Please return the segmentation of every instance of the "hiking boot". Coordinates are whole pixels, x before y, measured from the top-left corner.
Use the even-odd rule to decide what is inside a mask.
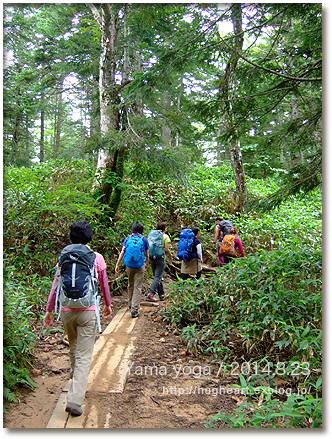
[[[137,310],[132,310],[131,313],[132,318],[136,318],[139,317],[139,314]]]
[[[155,303],[158,302],[158,299],[155,298],[153,293],[149,293],[146,297],[146,301]]]
[[[81,406],[80,406],[75,403],[69,403],[68,401],[65,411],[75,416],[79,416],[82,415],[83,411]]]

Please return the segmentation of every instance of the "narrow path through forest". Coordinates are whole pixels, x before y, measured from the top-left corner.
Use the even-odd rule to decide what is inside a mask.
[[[210,357],[194,357],[188,354],[179,334],[162,320],[161,309],[167,305],[167,300],[156,306],[143,301],[139,319],[132,319],[127,309],[126,296],[114,296],[113,301],[114,308],[112,320],[103,321],[103,333],[97,336],[89,378],[89,384],[83,408],[85,414],[76,418],[66,414],[65,409],[69,370],[68,349],[63,335],[60,331],[40,338],[35,352],[36,362],[33,369],[34,379],[38,386],[35,390],[22,389],[19,404],[10,404],[4,417],[4,427],[9,428],[206,428],[205,421],[219,411],[226,413],[233,413],[241,397],[232,393],[228,385],[236,383],[236,377],[220,374],[219,363],[213,363]]]

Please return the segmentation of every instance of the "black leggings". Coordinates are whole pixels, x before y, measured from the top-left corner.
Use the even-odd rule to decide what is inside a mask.
[[[190,276],[190,274],[188,273],[181,273],[181,278],[184,280],[188,279]],[[201,277],[202,271],[200,271],[196,273],[196,279],[199,279]]]
[[[223,257],[224,259],[224,263],[226,264],[231,262],[235,262],[233,261],[237,258],[233,257],[224,255]]]

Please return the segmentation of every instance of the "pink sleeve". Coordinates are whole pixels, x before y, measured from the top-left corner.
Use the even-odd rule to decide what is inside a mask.
[[[239,251],[242,257],[246,257],[245,256],[241,240],[239,239],[241,238],[235,237],[235,242],[237,245]]]
[[[96,252],[96,266],[97,276],[103,296],[105,305],[110,307],[111,303],[111,298],[109,289],[108,280],[106,269],[106,264],[104,259],[102,255]]]
[[[46,307],[46,311],[48,312],[52,312],[54,310],[55,306],[56,294],[56,290],[57,282],[59,277],[59,273],[58,266],[57,267],[55,277],[54,277],[51,289],[49,294],[47,303]]]

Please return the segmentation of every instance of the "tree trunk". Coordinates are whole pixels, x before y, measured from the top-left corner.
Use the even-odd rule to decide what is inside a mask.
[[[243,208],[246,201],[246,195],[247,191],[246,182],[242,160],[242,156],[237,128],[233,113],[232,104],[234,98],[235,88],[235,75],[237,64],[239,59],[239,55],[242,51],[243,42],[242,23],[242,9],[241,4],[235,3],[232,10],[232,18],[235,41],[234,46],[234,51],[230,58],[226,67],[225,73],[222,85],[222,93],[225,104],[225,117],[226,127],[228,134],[228,143],[236,188],[237,193],[235,210],[239,212],[243,211]]]
[[[132,109],[134,113],[138,116],[144,117],[143,116],[143,99],[141,98],[141,94],[139,93],[138,97],[135,103],[132,104]],[[136,71],[143,71],[143,63],[141,53],[137,50],[134,49],[134,64],[133,69]]]
[[[122,83],[123,84],[127,83],[129,79],[130,65],[128,38],[127,10],[126,3],[124,6],[123,26],[124,44],[123,62]],[[125,145],[123,142],[122,145],[117,151],[117,156],[114,165],[115,166],[114,170],[118,184],[122,181],[124,173]],[[110,209],[110,213],[114,216],[117,211],[119,205],[121,201],[122,190],[117,183],[113,189],[109,204]],[[127,130],[128,124],[128,113],[127,108],[124,103],[121,108],[119,129],[123,131]]]
[[[117,211],[121,198],[121,190],[118,185],[122,180],[123,176],[125,149],[125,144],[118,149],[112,148],[107,137],[111,138],[112,133],[121,129],[126,129],[120,123],[125,123],[126,117],[121,118],[119,90],[122,89],[116,83],[116,70],[118,59],[117,47],[118,43],[118,23],[119,17],[114,5],[110,4],[100,4],[100,13],[94,4],[87,4],[90,8],[99,26],[101,33],[101,41],[102,51],[99,64],[99,89],[100,111],[100,130],[105,145],[99,150],[94,188],[100,188],[103,196],[101,201],[109,206],[108,216],[113,217]],[[127,71],[130,66],[126,66]],[[127,52],[126,57],[128,62]]]
[[[25,159],[26,163],[29,163],[30,155],[30,141],[29,124],[29,119],[27,114],[26,119],[26,128],[25,126],[26,134],[26,144],[25,155]]]
[[[58,85],[56,93],[57,93],[56,104],[55,120],[54,137],[54,146],[53,157],[54,159],[58,157],[59,156],[60,148],[61,129],[62,117],[62,103],[63,99],[62,98],[63,84],[64,78],[62,78]]]
[[[171,146],[172,143],[171,130],[166,117],[166,115],[163,120],[162,133],[162,137],[164,142],[167,146]],[[171,99],[169,94],[166,90],[163,95],[164,97],[164,108],[168,110],[170,107],[171,103]]]
[[[229,148],[227,144],[225,146],[224,142],[220,142],[220,138],[224,133],[224,128],[226,125],[225,118],[223,117],[222,116],[219,126],[217,134],[217,143],[216,148],[217,162],[217,166],[221,166],[226,162],[230,162],[231,160],[230,155]]]
[[[16,104],[17,108],[15,113],[14,122],[13,132],[12,145],[12,156],[13,162],[18,162],[19,156],[20,158],[19,146],[21,134],[21,126],[22,120],[21,107],[21,103],[19,99],[17,99]]]
[[[39,157],[40,163],[44,163],[45,151],[45,118],[44,101],[45,99],[44,90],[42,90],[41,95],[41,104],[40,123],[41,127],[40,132],[40,152]]]
[[[95,92],[94,85],[95,85],[93,82],[92,86],[86,86],[85,92],[87,96],[91,96],[91,100],[88,100],[92,103],[88,105],[88,112],[90,120],[89,133],[90,137],[93,138],[94,136],[98,136],[100,132],[100,115],[99,110],[98,101],[95,97]],[[93,77],[94,81],[97,85],[98,88],[98,81],[99,81],[98,77]],[[99,88],[98,91],[99,93]]]
[[[107,136],[110,130],[119,130],[119,113],[117,107],[118,99],[115,81],[115,73],[117,58],[117,49],[118,25],[117,15],[113,13],[111,4],[100,4],[101,14],[93,4],[87,4],[90,8],[99,26],[101,33],[101,41],[102,51],[99,63],[99,90],[100,112],[100,130],[103,137]],[[116,162],[117,153],[113,152],[106,145],[99,150],[97,165],[97,172],[99,175],[99,181],[95,183],[100,187],[105,196],[110,193],[109,184],[105,183],[105,177],[109,170],[113,169]],[[109,201],[109,198],[103,201]]]

